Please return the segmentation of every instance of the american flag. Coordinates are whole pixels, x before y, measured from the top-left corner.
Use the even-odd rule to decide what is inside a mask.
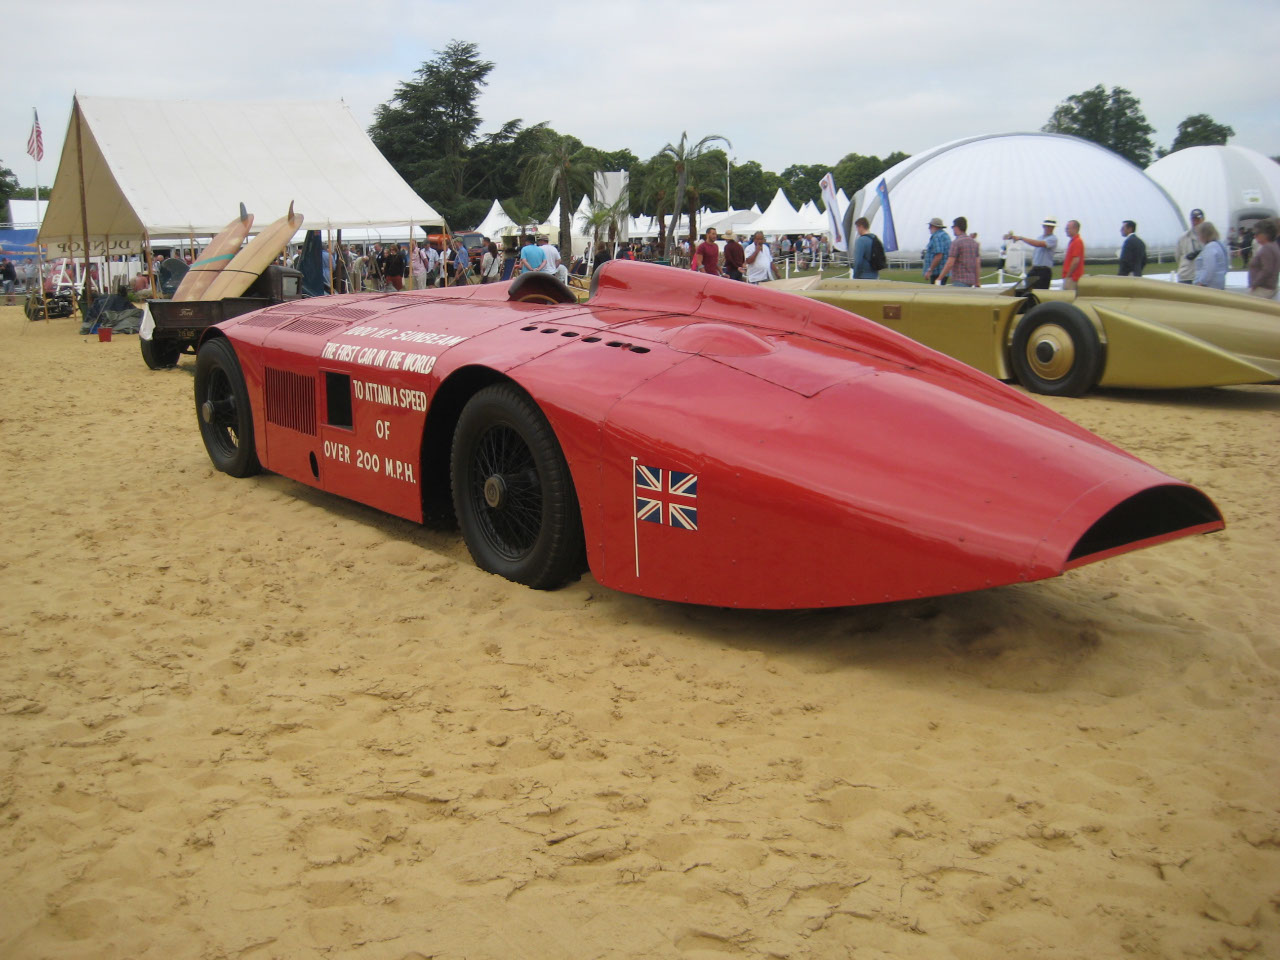
[[[34,123],[28,140],[27,149],[27,153],[31,156],[38,162],[43,159],[44,154],[42,133],[40,124],[38,118],[38,114],[33,107]]]

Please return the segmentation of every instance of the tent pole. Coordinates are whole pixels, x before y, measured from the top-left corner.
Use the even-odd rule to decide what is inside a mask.
[[[37,234],[36,253],[35,258],[38,276],[38,297],[37,302],[41,302],[45,303],[44,318],[47,324],[48,318],[48,305],[44,289],[43,257],[42,248]]]
[[[74,114],[76,122],[76,147],[80,194],[80,201],[84,247],[84,290],[86,301],[91,304],[92,298],[89,257],[90,255],[87,214],[87,202],[85,185],[82,143],[82,116],[77,97],[74,102]]]
[[[149,231],[144,230],[143,238],[146,261],[147,272],[150,288],[150,297],[155,299],[157,290],[154,272],[154,253],[150,242]]]
[[[410,243],[409,250],[410,255],[409,276],[409,289],[412,290],[416,289],[415,276],[415,268],[418,262],[416,235],[414,229],[414,223],[410,219],[409,226],[409,239]]]
[[[326,227],[327,247],[330,263],[328,294],[333,296],[334,290],[333,284],[334,276],[333,234],[331,224],[326,221]]]

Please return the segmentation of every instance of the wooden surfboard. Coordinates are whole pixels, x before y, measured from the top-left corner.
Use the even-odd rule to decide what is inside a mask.
[[[240,296],[275,259],[298,230],[305,219],[302,214],[295,214],[291,202],[288,214],[267,227],[255,237],[229,262],[215,278],[205,293],[203,299],[212,300]]]
[[[221,271],[231,262],[242,245],[255,218],[247,212],[243,202],[240,206],[240,215],[215,236],[186,274],[171,299],[177,301],[200,300]]]

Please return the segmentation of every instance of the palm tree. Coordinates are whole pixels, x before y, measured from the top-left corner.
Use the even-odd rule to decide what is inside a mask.
[[[638,195],[638,199],[642,210],[652,210],[659,223],[658,238],[658,248],[665,251],[666,247],[666,213],[673,203],[673,191],[674,167],[669,156],[660,153],[652,158],[645,165]]]
[[[510,219],[518,225],[521,237],[525,234],[529,225],[535,225],[541,221],[532,208],[523,198],[517,197],[502,201],[502,206]]]
[[[624,191],[611,205],[596,201],[591,201],[587,212],[579,215],[579,222],[582,227],[591,231],[593,245],[599,242],[601,232],[606,230],[610,244],[614,241],[622,225],[629,216],[629,198]]]
[[[547,128],[541,135],[539,149],[526,158],[522,177],[526,191],[535,199],[558,198],[560,206],[559,227],[559,245],[566,260],[571,256],[571,229],[574,209],[571,196],[593,193],[593,176],[599,166],[597,152],[571,136],[561,135]]]
[[[667,143],[658,155],[669,157],[677,177],[677,185],[675,193],[676,220],[678,224],[679,206],[688,200],[689,233],[696,238],[696,192],[691,196],[687,196],[687,188],[691,174],[712,143],[719,141],[732,149],[732,144],[722,135],[709,135],[690,146],[687,131],[683,133],[678,144]],[[666,256],[670,257],[670,249],[674,236],[674,228],[672,234],[668,236],[665,251]]]
[[[610,222],[610,214],[608,206],[593,201],[587,211],[578,215],[579,225],[585,230],[590,232],[592,239],[592,249],[599,240],[601,231],[607,228]]]

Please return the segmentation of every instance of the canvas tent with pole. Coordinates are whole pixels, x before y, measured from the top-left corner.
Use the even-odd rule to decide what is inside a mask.
[[[233,102],[145,100],[78,96],[74,100],[60,162],[39,232],[40,241],[53,247],[69,245],[81,254],[85,244],[95,254],[139,251],[144,240],[211,237],[236,215],[242,202],[255,217],[255,232],[285,214],[291,201],[311,229],[375,228],[444,224],[442,217],[395,172],[342,102],[286,101]]]

